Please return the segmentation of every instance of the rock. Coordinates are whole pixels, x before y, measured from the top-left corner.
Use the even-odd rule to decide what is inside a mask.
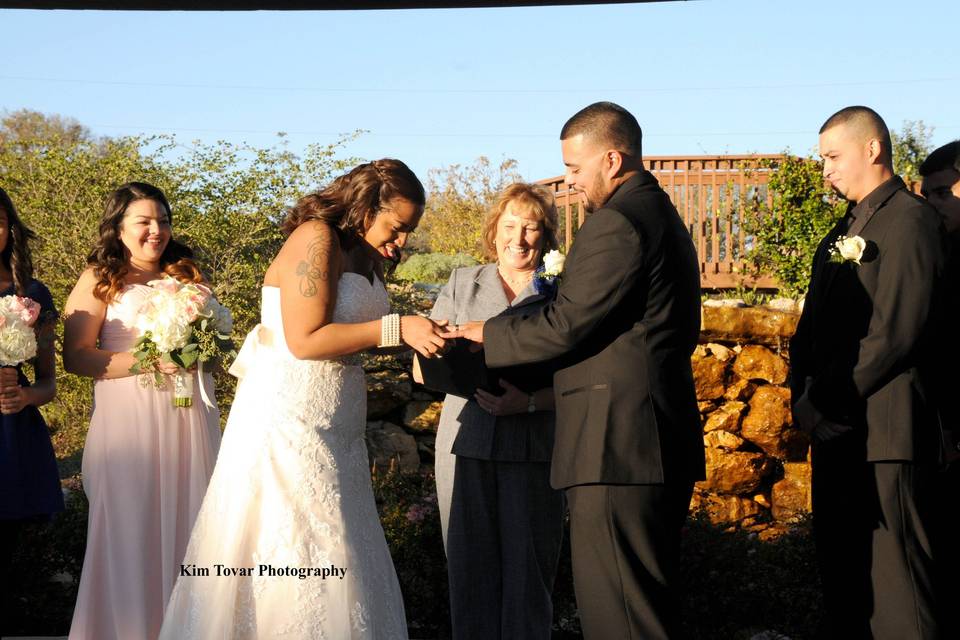
[[[701,339],[710,342],[753,343],[774,346],[783,345],[795,331],[800,314],[761,307],[735,308],[719,307],[705,304],[702,310],[702,330]]]
[[[689,513],[696,513],[700,508],[702,500],[702,495],[699,491],[695,490],[692,495],[690,503],[688,509]]]
[[[402,427],[389,423],[384,423],[383,428],[379,430],[368,430],[365,434],[370,464],[380,470],[386,471],[393,465],[398,465],[401,473],[414,473],[418,471],[420,463],[417,443],[414,437],[404,431]]]
[[[741,419],[747,407],[747,403],[736,401],[731,401],[725,403],[718,409],[709,414],[704,425],[704,432],[708,433],[719,430],[732,433],[739,431]]]
[[[750,411],[741,423],[740,436],[761,448],[767,455],[788,460],[801,460],[805,458],[809,444],[809,439],[801,430],[792,427],[792,417],[790,405],[790,390],[783,387],[769,385],[758,388],[750,401]]]
[[[765,494],[761,493],[753,496],[753,500],[762,507],[769,509],[771,508],[771,503],[769,497]]]
[[[771,496],[772,504],[772,513],[775,519],[781,521],[791,521],[811,512],[811,474],[810,465],[805,462],[785,462],[783,466],[784,470],[784,477],[773,485]]]
[[[704,511],[712,524],[719,525],[737,523],[760,513],[760,507],[754,501],[731,495],[708,495],[703,498],[699,508]]]
[[[691,357],[696,358],[703,358],[708,356],[709,352],[706,347],[706,346],[698,344],[695,348],[695,350]]]
[[[435,434],[426,433],[415,436],[414,435],[420,457],[421,464],[433,464],[435,460]]]
[[[757,387],[756,384],[748,380],[740,379],[736,379],[728,386],[724,394],[725,399],[733,401],[745,401],[750,399]]]
[[[367,395],[367,415],[368,419],[382,418],[401,407],[411,400],[412,388],[406,373],[388,370],[367,373],[366,377],[368,394]]]
[[[746,443],[743,439],[734,434],[727,431],[719,430],[715,430],[706,434],[703,439],[704,445],[708,447],[723,449],[734,451],[739,449]]]
[[[722,397],[725,389],[726,367],[724,363],[712,356],[700,358],[695,357],[691,359],[697,396],[698,401],[712,400]]]
[[[772,523],[761,532],[759,533],[758,537],[761,541],[766,542],[774,541],[785,535],[789,534],[793,532],[793,528],[779,523]]]
[[[717,406],[716,402],[710,401],[698,401],[698,409],[701,414],[707,414],[715,410]]]
[[[703,302],[703,307],[710,308],[744,308],[750,306],[742,299],[731,298],[727,299],[708,299]]]
[[[775,298],[766,303],[764,306],[772,310],[793,313],[799,313],[801,309],[799,301],[789,298]]]
[[[438,425],[443,403],[438,401],[412,401],[405,406],[403,414],[403,421],[405,426],[414,431],[429,431],[435,433]]]
[[[762,380],[779,385],[786,381],[789,370],[787,363],[780,357],[765,347],[758,345],[748,345],[743,347],[733,364],[732,370],[740,379],[749,380]]]
[[[366,425],[366,430],[382,430],[384,423],[382,420],[376,420],[374,421],[368,421]]]
[[[432,395],[423,391],[414,391],[412,394],[412,399],[418,401],[431,401],[435,399]]]
[[[706,464],[706,480],[697,484],[702,489],[712,492],[731,494],[747,494],[756,491],[771,468],[769,462],[764,454],[741,451],[726,451],[719,449],[705,448]]]
[[[725,362],[731,359],[735,355],[732,349],[716,343],[710,343],[705,345],[705,349],[711,353],[715,357],[722,362]]]

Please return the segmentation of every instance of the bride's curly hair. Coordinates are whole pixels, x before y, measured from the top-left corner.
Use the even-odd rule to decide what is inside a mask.
[[[0,209],[6,216],[9,233],[6,245],[0,253],[0,262],[11,272],[16,295],[26,296],[26,289],[33,277],[33,265],[29,241],[36,239],[36,234],[22,222],[10,197],[4,190],[0,187]]]
[[[422,208],[425,203],[424,187],[411,169],[401,161],[394,159],[379,159],[356,167],[338,178],[321,190],[303,197],[289,210],[281,226],[282,233],[288,236],[304,222],[315,220],[324,222],[337,230],[340,237],[349,242],[369,229],[382,206],[394,198],[402,198]]]
[[[110,305],[126,284],[125,280],[129,267],[128,251],[120,240],[120,227],[127,210],[132,203],[142,200],[152,200],[160,204],[165,211],[171,226],[173,221],[171,208],[167,199],[159,188],[144,182],[129,182],[117,188],[108,198],[99,226],[99,240],[87,259],[88,265],[92,266],[97,280],[93,292],[95,297]],[[190,248],[171,237],[160,258],[160,267],[164,273],[182,282],[202,283],[204,276],[193,258],[194,254]]]

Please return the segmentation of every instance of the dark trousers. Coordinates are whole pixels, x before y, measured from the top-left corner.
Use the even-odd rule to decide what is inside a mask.
[[[948,468],[941,471],[937,476],[936,503],[938,511],[937,530],[935,553],[937,573],[937,585],[944,637],[951,638],[960,638],[960,578],[960,461],[956,461]]]
[[[550,640],[553,615],[552,594],[562,544],[564,505],[563,494],[549,487],[549,462],[511,462],[480,460],[456,456],[446,539],[453,639],[461,640]]]
[[[824,596],[825,616],[821,637],[849,640],[872,638],[895,640],[941,638],[935,599],[933,543],[937,505],[935,499],[936,466],[901,462],[867,462],[861,433],[852,432],[826,442],[814,444],[812,463],[814,533]]]
[[[583,633],[586,640],[642,640],[680,637],[679,613],[674,588],[679,575],[681,529],[686,519],[693,487],[692,482],[680,485],[584,485],[568,488],[566,492],[570,511],[571,545],[575,590]]]
[[[24,524],[22,520],[0,520],[0,636],[8,632],[7,624],[11,617],[12,609],[13,589],[9,582],[12,557],[17,547]]]

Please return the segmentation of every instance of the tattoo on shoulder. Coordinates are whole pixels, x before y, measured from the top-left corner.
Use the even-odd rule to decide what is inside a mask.
[[[330,276],[329,269],[330,256],[333,249],[333,242],[330,234],[320,234],[312,239],[307,246],[307,259],[302,261],[297,265],[296,272],[299,277],[299,288],[301,295],[308,298],[317,295],[320,283],[328,281]]]

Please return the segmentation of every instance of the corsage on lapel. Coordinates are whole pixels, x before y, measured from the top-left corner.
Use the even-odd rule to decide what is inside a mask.
[[[565,261],[565,255],[558,250],[551,250],[544,255],[543,262],[536,270],[534,276],[534,286],[537,293],[541,295],[550,296],[554,295],[560,278],[562,274]]]
[[[851,237],[841,236],[835,241],[833,247],[829,248],[830,262],[839,263],[852,262],[860,266],[867,245],[866,241],[861,237],[857,235]]]

